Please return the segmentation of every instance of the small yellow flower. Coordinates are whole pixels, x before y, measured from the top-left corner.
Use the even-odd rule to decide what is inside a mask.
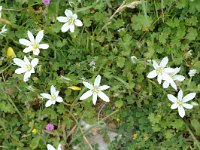
[[[77,86],[71,86],[67,88],[77,91],[81,90],[81,88]]]
[[[133,140],[137,138],[137,134],[133,134]]]
[[[33,134],[36,134],[37,133],[37,129],[34,128],[32,131]]]
[[[7,50],[7,58],[12,58],[16,57],[16,56],[12,47],[9,47]]]

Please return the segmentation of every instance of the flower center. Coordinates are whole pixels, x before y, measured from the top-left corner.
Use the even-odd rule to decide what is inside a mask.
[[[180,107],[183,103],[181,100],[178,100],[177,103]]]
[[[98,93],[98,89],[99,88],[95,87],[93,88],[93,92]]]
[[[53,101],[57,98],[53,95],[51,97],[52,102]]]
[[[162,74],[164,70],[164,68],[162,67],[160,67],[156,70],[157,74]]]
[[[38,47],[40,46],[36,43],[34,43],[33,45],[32,43],[33,50],[40,48]]]
[[[32,68],[32,66],[30,65],[26,65],[27,72],[28,70],[29,72]]]
[[[68,21],[71,25],[72,24],[74,23],[74,19],[73,18],[69,18]]]

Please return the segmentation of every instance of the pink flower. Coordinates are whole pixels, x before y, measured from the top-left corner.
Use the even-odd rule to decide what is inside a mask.
[[[53,131],[54,129],[54,125],[50,123],[46,125],[46,130],[49,131]]]
[[[41,1],[45,4],[44,5],[48,6],[49,5],[51,0],[43,0]]]

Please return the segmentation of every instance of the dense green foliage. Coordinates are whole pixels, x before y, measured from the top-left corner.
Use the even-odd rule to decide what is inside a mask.
[[[200,116],[199,105],[190,110],[186,110],[186,116],[182,119],[178,114],[177,110],[171,110],[171,104],[167,97],[168,93],[176,95],[177,91],[171,88],[164,89],[153,79],[148,79],[147,75],[153,68],[149,60],[159,60],[168,55],[170,67],[181,67],[181,73],[186,79],[177,85],[186,93],[194,92],[198,94],[194,100],[199,104],[200,79],[197,73],[192,79],[188,75],[189,69],[196,69],[200,72],[200,56],[199,52],[200,42],[200,0],[194,0],[157,0],[146,1],[132,8],[125,7],[110,18],[121,4],[122,0],[84,0],[80,1],[72,0],[69,4],[69,0],[52,0],[48,8],[39,0],[0,0],[0,3],[3,7],[0,28],[5,24],[8,30],[5,36],[0,36],[1,59],[0,64],[0,148],[9,149],[46,149],[46,144],[58,145],[60,143],[69,149],[74,145],[78,145],[85,149],[90,149],[83,138],[89,135],[81,130],[80,121],[84,120],[89,123],[95,123],[100,128],[106,139],[106,129],[110,129],[121,135],[108,145],[110,150],[159,149],[200,149]],[[17,67],[13,64],[13,60],[7,58],[6,53],[8,47],[12,47],[17,57],[22,59],[25,55],[23,51],[24,47],[19,42],[19,38],[27,38],[28,29],[35,35],[41,30],[45,30],[43,42],[49,44],[49,48],[38,55],[39,63],[36,68],[36,72],[27,83],[23,81],[23,75],[18,75],[14,73]],[[99,73],[102,77],[102,83],[111,86],[105,93],[111,98],[108,104],[99,99],[94,107],[91,98],[81,102],[79,98],[86,90],[82,83],[83,79],[93,83],[94,79]],[[65,8],[73,11],[83,23],[82,27],[76,28],[74,33],[68,32],[62,33],[60,28],[63,24],[57,21],[56,17],[64,15]],[[45,104],[46,100],[41,98],[40,93],[48,93],[51,85],[55,85],[64,101],[46,109]],[[45,127],[47,123],[53,123],[56,129],[52,132],[46,131]],[[71,86],[81,87],[82,91],[77,91],[67,88]],[[131,56],[137,56],[136,64],[131,61]],[[88,65],[95,60],[95,68]],[[134,1],[127,0],[126,5]],[[35,134],[31,131],[34,129],[38,130]],[[137,138],[133,139],[133,134],[137,134]],[[29,52],[26,56],[33,56]]]

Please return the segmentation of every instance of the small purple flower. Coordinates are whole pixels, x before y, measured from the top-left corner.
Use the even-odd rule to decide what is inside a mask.
[[[51,0],[42,0],[43,4],[47,6],[49,5]]]
[[[50,123],[46,125],[46,130],[49,131],[53,131],[54,129],[54,125]]]

